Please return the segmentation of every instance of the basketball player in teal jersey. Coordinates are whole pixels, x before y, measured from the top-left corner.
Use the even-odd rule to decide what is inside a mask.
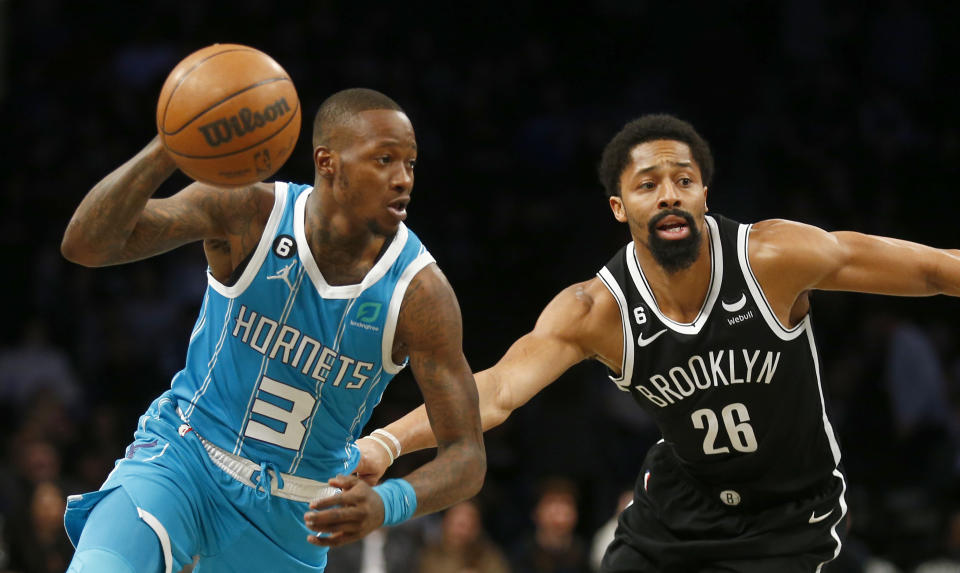
[[[328,546],[354,541],[380,526],[439,510],[478,492],[486,469],[475,384],[462,351],[461,315],[452,289],[419,238],[403,224],[413,184],[417,149],[412,125],[397,103],[373,90],[353,89],[334,94],[321,105],[314,124],[315,184],[263,183],[233,190],[194,183],[167,199],[149,198],[176,167],[157,139],[99,183],[84,197],[65,233],[61,250],[68,259],[92,267],[137,261],[201,239],[208,262],[208,285],[189,344],[186,366],[141,418],[134,439],[99,491],[70,498],[64,522],[77,550],[70,571],[176,572],[199,555],[198,572],[276,571],[323,571]],[[361,456],[355,443],[390,379],[409,362],[428,406],[440,448],[437,457],[403,478],[373,487],[351,475]],[[332,535],[314,535],[303,523],[308,511],[313,519],[338,524]],[[327,499],[327,506],[313,512],[309,501]],[[381,441],[393,449],[392,437],[381,434]]]
[[[495,366],[477,374],[483,428],[493,427],[577,362],[593,358],[608,367],[613,383],[653,416],[664,438],[648,452],[635,489],[634,503],[621,514],[616,536],[603,558],[602,572],[816,572],[841,552],[840,530],[846,511],[839,447],[826,412],[811,321],[810,291],[821,289],[909,296],[960,295],[960,251],[940,250],[910,242],[849,232],[829,232],[796,222],[772,219],[747,226],[707,212],[707,187],[714,167],[709,147],[690,125],[668,115],[644,116],[626,125],[605,148],[600,172],[615,219],[628,225],[632,239],[593,279],[565,288],[546,306],[531,332],[517,340]],[[422,408],[386,427],[408,453],[434,444]],[[373,440],[361,439],[361,476],[376,480],[390,461]]]

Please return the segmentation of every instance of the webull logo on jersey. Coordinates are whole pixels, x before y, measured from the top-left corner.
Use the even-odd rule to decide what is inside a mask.
[[[373,373],[374,365],[337,352],[297,329],[251,310],[242,304],[236,317],[232,335],[256,351],[272,360],[277,359],[284,364],[300,369],[301,373],[307,375],[320,382],[327,382],[335,372],[332,384],[336,388],[345,382],[345,389],[359,389]]]
[[[741,292],[740,297],[733,302],[728,302],[722,299],[721,304],[724,310],[733,315],[726,318],[727,323],[732,326],[750,319],[754,317],[754,313],[752,309],[747,309],[746,312],[741,312],[747,304],[747,298],[745,293]]]
[[[781,356],[780,352],[753,350],[729,350],[709,351],[705,356],[697,355],[691,356],[687,361],[671,368],[667,372],[655,374],[649,378],[649,382],[635,385],[634,389],[652,403],[663,408],[681,401],[699,391],[739,384],[770,384],[773,380]]]
[[[355,318],[349,321],[350,325],[359,328],[378,332],[381,328],[373,324],[379,317],[383,306],[381,302],[364,302],[357,307]]]

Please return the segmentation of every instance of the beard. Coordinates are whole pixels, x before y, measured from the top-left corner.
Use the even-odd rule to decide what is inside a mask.
[[[689,268],[698,258],[702,238],[702,234],[695,224],[693,217],[690,213],[679,209],[674,209],[660,212],[650,220],[648,224],[649,238],[646,246],[657,262],[666,272],[671,274]],[[661,238],[657,232],[657,225],[666,217],[671,215],[683,218],[689,230],[688,237],[670,240]]]

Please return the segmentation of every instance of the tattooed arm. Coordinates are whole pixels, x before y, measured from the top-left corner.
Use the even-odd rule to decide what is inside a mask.
[[[477,388],[462,349],[462,325],[459,307],[452,289],[436,265],[431,264],[418,273],[408,288],[400,311],[397,328],[398,354],[409,355],[411,367],[424,398],[427,416],[439,448],[435,458],[404,477],[415,489],[417,500],[416,516],[435,512],[476,494],[481,488],[486,470],[486,462],[479,416]],[[312,510],[304,518],[311,530],[332,534],[328,537],[309,536],[310,543],[327,546],[337,546],[357,540],[382,524],[384,517],[382,501],[367,483],[354,476],[339,476],[330,484],[344,489],[341,494],[311,503]]]
[[[431,264],[418,274],[408,288],[398,321],[397,334],[409,354],[411,367],[422,393],[431,427],[438,443],[438,451],[435,459],[405,477],[412,484],[418,495],[418,515],[437,511],[476,494],[482,486],[486,469],[486,462],[481,430],[476,383],[462,350],[462,324],[460,312],[453,290],[437,266]]]
[[[225,279],[259,239],[273,203],[272,185],[263,184],[237,189],[221,188],[195,182],[169,198],[157,199],[149,198],[176,169],[176,164],[155,137],[144,149],[95,185],[83,199],[69,222],[61,244],[61,251],[68,260],[87,266],[104,266],[136,261],[168,251],[190,242],[203,240],[213,274],[217,279]]]

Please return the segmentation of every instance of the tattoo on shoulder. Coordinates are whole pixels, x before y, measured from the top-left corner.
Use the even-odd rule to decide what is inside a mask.
[[[409,284],[400,311],[399,325],[405,342],[418,341],[422,344],[432,345],[441,341],[449,342],[450,337],[459,337],[462,326],[458,305],[451,289],[446,285],[441,286],[430,280],[439,288],[429,288],[428,279],[417,277]]]

